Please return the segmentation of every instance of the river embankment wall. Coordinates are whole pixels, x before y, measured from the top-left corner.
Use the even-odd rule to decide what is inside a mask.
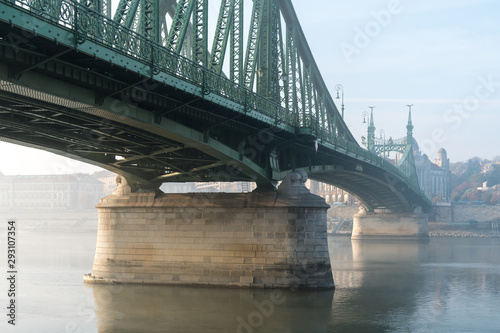
[[[465,222],[471,222],[475,221],[479,223],[482,222],[487,222],[500,221],[500,206],[482,205],[444,205],[440,206],[433,206],[433,210],[429,214],[429,221],[432,222],[456,223]]]
[[[479,223],[484,222],[489,222],[500,221],[500,206],[480,205],[444,205],[440,206],[433,206],[432,210],[428,213],[429,222],[452,223],[472,222],[475,221]],[[352,219],[355,214],[359,211],[359,206],[355,205],[340,205],[338,206],[332,205],[328,212],[329,218],[338,218],[341,220],[348,219]]]

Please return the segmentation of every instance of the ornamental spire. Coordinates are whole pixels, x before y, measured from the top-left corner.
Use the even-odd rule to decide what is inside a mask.
[[[367,142],[367,146],[368,150],[373,151],[375,143],[375,128],[374,124],[373,109],[376,107],[374,106],[370,106],[371,112],[369,122],[368,130],[367,137],[368,135]]]
[[[414,127],[412,123],[411,114],[411,109],[413,105],[407,105],[409,108],[408,123],[406,127],[407,127],[407,137],[408,139],[412,138],[413,133],[413,129]],[[411,143],[409,139],[408,142],[409,143]]]
[[[375,107],[376,106],[372,106],[368,107],[371,109],[371,112],[369,124],[370,127],[374,127],[373,111],[373,110]]]

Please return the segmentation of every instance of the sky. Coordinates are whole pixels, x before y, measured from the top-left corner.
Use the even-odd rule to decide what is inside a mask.
[[[413,132],[422,153],[426,153],[432,161],[441,146],[447,150],[450,163],[463,161],[476,156],[489,159],[500,155],[500,70],[500,2],[493,0],[356,0],[349,1],[328,0],[292,0],[309,45],[332,96],[336,97],[335,86],[341,83],[344,94],[345,121],[360,144],[362,135],[366,136],[367,123],[363,123],[363,113],[370,111],[369,106],[374,106],[374,118],[377,137],[382,133],[395,139],[405,136],[408,113],[408,105],[412,105]],[[0,142],[0,172],[7,174],[47,174],[96,171],[102,169],[49,153]],[[219,2],[209,0],[211,13],[216,13]],[[339,109],[341,100],[335,100]]]

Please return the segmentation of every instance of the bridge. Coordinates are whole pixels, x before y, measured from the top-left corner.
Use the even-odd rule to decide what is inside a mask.
[[[41,149],[96,165],[119,174],[119,184],[113,205],[104,198],[99,207],[106,219],[112,219],[110,211],[126,197],[142,207],[140,213],[151,213],[140,202],[153,201],[149,207],[155,206],[160,184],[171,182],[255,181],[258,187],[253,199],[242,199],[241,207],[248,207],[248,201],[265,203],[264,196],[285,195],[293,208],[300,204],[293,199],[299,196],[313,203],[301,184],[307,177],[343,188],[358,197],[365,207],[358,221],[377,214],[417,214],[430,208],[430,203],[418,186],[410,145],[406,145],[402,158],[394,165],[373,152],[360,147],[347,127],[338,111],[315,62],[290,0],[254,0],[250,5],[242,0],[221,0],[218,16],[209,21],[208,0],[120,0],[113,14],[110,0],[0,0],[0,138],[5,141]],[[212,208],[215,199],[205,196],[204,203]],[[312,207],[327,212],[321,204],[312,203]],[[183,201],[200,201],[193,195]],[[276,183],[284,179],[282,186],[276,191]],[[151,255],[145,249],[137,257]],[[171,210],[164,201],[160,206]],[[177,273],[169,277],[175,281]]]

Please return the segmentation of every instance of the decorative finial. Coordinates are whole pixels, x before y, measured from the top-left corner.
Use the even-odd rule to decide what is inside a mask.
[[[413,104],[409,105],[406,105],[409,107],[409,111],[408,124],[412,124],[411,113],[411,109],[413,105]]]
[[[374,106],[369,106],[369,107],[371,110],[370,120],[369,124],[370,126],[374,126],[373,111],[373,109],[376,107]]]

